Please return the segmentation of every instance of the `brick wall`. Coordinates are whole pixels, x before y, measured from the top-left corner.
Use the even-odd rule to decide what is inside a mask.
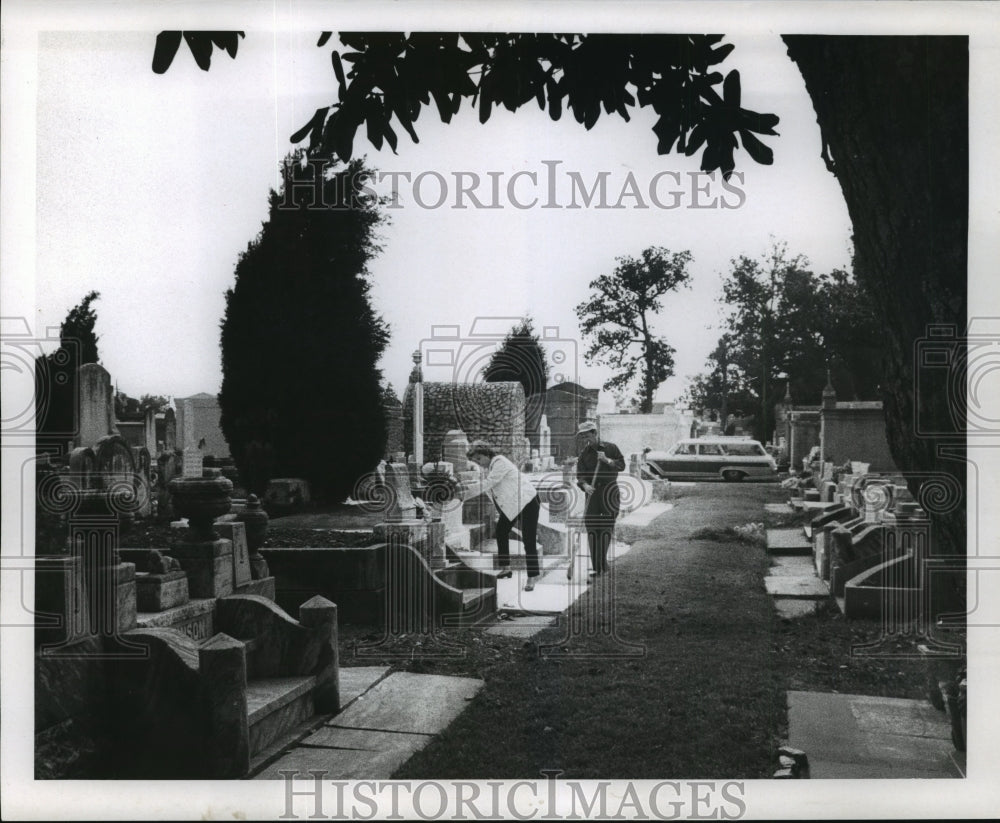
[[[433,460],[441,453],[445,436],[449,430],[461,429],[471,442],[480,438],[489,442],[500,452],[518,464],[529,457],[525,428],[525,399],[522,386],[516,382],[464,384],[425,382],[423,386],[424,408],[424,460]],[[403,430],[404,450],[409,454],[413,454],[413,384],[408,384],[403,401]]]
[[[822,412],[824,444],[827,460],[839,464],[849,460],[869,463],[871,472],[893,472],[898,470],[892,459],[886,436],[884,413],[880,403],[860,408],[844,408],[845,404],[838,404],[837,409],[827,409]]]

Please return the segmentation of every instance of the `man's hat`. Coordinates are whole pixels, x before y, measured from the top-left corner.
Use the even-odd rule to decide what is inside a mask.
[[[585,421],[579,425],[577,434],[582,434],[588,432],[597,432],[597,426],[595,422],[591,421]]]

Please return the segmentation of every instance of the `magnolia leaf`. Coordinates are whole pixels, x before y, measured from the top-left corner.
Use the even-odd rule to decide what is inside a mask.
[[[338,82],[342,90],[347,86],[342,63],[338,50],[334,50],[331,54],[331,63]]]
[[[160,74],[165,73],[171,64],[181,43],[182,35],[181,31],[164,31],[157,34],[152,64],[153,71]]]
[[[773,162],[773,151],[746,129],[740,129],[739,134],[743,147],[757,163],[770,166]]]
[[[736,107],[740,106],[741,94],[741,89],[740,76],[738,70],[733,70],[726,76],[723,87],[723,98],[726,105]]]
[[[317,109],[310,121],[297,131],[290,137],[290,142],[295,143],[301,142],[306,136],[315,130],[322,128],[324,122],[330,107],[326,107]]]
[[[210,67],[212,51],[213,47],[210,35],[202,32],[184,32],[183,36],[188,45],[197,64],[203,71],[208,71]]]

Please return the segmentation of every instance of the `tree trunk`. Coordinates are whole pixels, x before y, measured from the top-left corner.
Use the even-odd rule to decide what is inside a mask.
[[[883,395],[889,444],[896,464],[907,475],[909,487],[933,519],[936,553],[964,554],[966,550],[965,497],[965,374],[921,357],[928,347],[964,360],[967,301],[968,169],[968,41],[966,37],[793,36],[784,36],[789,55],[801,71],[821,128],[824,160],[840,183],[854,228],[855,272],[884,322],[885,344]],[[953,338],[927,343],[930,325],[950,324]]]

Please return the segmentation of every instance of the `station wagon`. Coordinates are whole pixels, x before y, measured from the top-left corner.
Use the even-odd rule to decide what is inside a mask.
[[[758,441],[739,437],[707,437],[681,440],[667,451],[651,451],[646,454],[646,461],[651,473],[667,479],[707,479],[720,478],[727,481],[739,481],[746,478],[757,479],[774,479],[777,474],[775,461]]]

